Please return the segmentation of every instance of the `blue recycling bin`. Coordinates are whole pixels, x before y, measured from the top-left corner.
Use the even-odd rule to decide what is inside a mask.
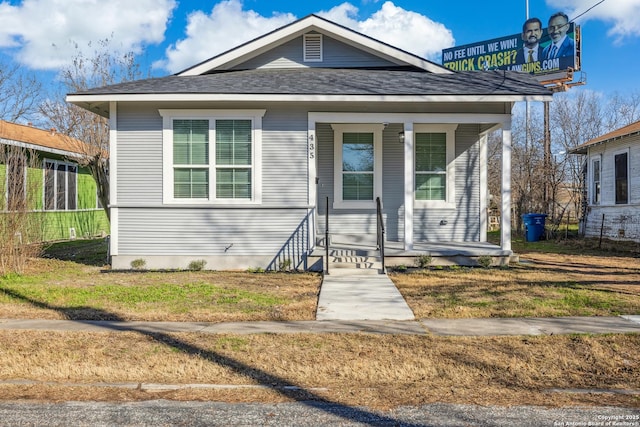
[[[539,241],[543,235],[545,230],[545,226],[546,214],[530,213],[523,215],[523,221],[525,229],[525,238],[527,242],[532,242]]]

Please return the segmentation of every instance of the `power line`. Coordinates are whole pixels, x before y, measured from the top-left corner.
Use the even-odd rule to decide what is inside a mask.
[[[604,2],[606,0],[602,0],[600,1],[589,8],[586,11],[571,19],[569,22],[572,22],[589,12],[589,11],[593,9]]]

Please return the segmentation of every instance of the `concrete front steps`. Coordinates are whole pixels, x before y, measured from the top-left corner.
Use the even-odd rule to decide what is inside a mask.
[[[380,256],[371,255],[364,251],[349,249],[330,249],[329,254],[329,274],[351,275],[384,274],[382,267],[382,262]]]
[[[329,250],[329,274],[354,275],[385,274],[382,267],[382,261],[379,250],[376,250],[376,236],[367,234],[333,234],[330,239],[331,243]],[[324,246],[324,238],[317,243]]]

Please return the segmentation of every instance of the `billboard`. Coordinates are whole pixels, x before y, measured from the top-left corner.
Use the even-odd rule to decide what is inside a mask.
[[[443,66],[455,71],[497,70],[505,70],[518,71],[539,75],[554,73],[571,69],[575,71],[579,70],[580,36],[579,28],[573,22],[569,22],[566,14],[558,13],[549,17],[547,28],[542,28],[543,22],[537,18],[530,18],[523,23],[521,33],[494,39],[442,50],[442,60]]]

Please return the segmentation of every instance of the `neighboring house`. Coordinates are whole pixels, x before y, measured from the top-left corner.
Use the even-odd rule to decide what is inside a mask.
[[[602,236],[610,239],[633,240],[640,242],[640,121],[639,121],[588,141],[570,151],[574,154],[586,155],[585,198],[585,208],[581,222],[581,230],[587,237],[597,237]]]
[[[28,239],[34,241],[49,241],[108,234],[109,226],[104,209],[98,205],[96,184],[88,170],[79,166],[76,160],[81,156],[82,143],[60,134],[54,130],[43,130],[0,120],[0,165],[0,218],[7,221],[17,209],[27,212],[37,218],[37,230],[30,229]]]
[[[284,254],[295,268],[312,268],[309,256],[324,240],[327,207],[331,240],[376,242],[376,198],[380,198],[386,238],[408,254],[426,253],[430,242],[468,244],[486,241],[488,193],[487,186],[487,133],[501,128],[503,133],[503,175],[501,254],[511,254],[510,223],[511,110],[515,101],[550,101],[553,95],[529,75],[502,71],[458,73],[319,17],[311,15],[169,77],[128,82],[68,95],[67,100],[111,119],[111,249],[113,269],[127,269],[135,259],[144,259],[148,268],[185,268],[193,260],[205,260],[207,268],[220,269],[256,267],[277,268],[275,261]]]

